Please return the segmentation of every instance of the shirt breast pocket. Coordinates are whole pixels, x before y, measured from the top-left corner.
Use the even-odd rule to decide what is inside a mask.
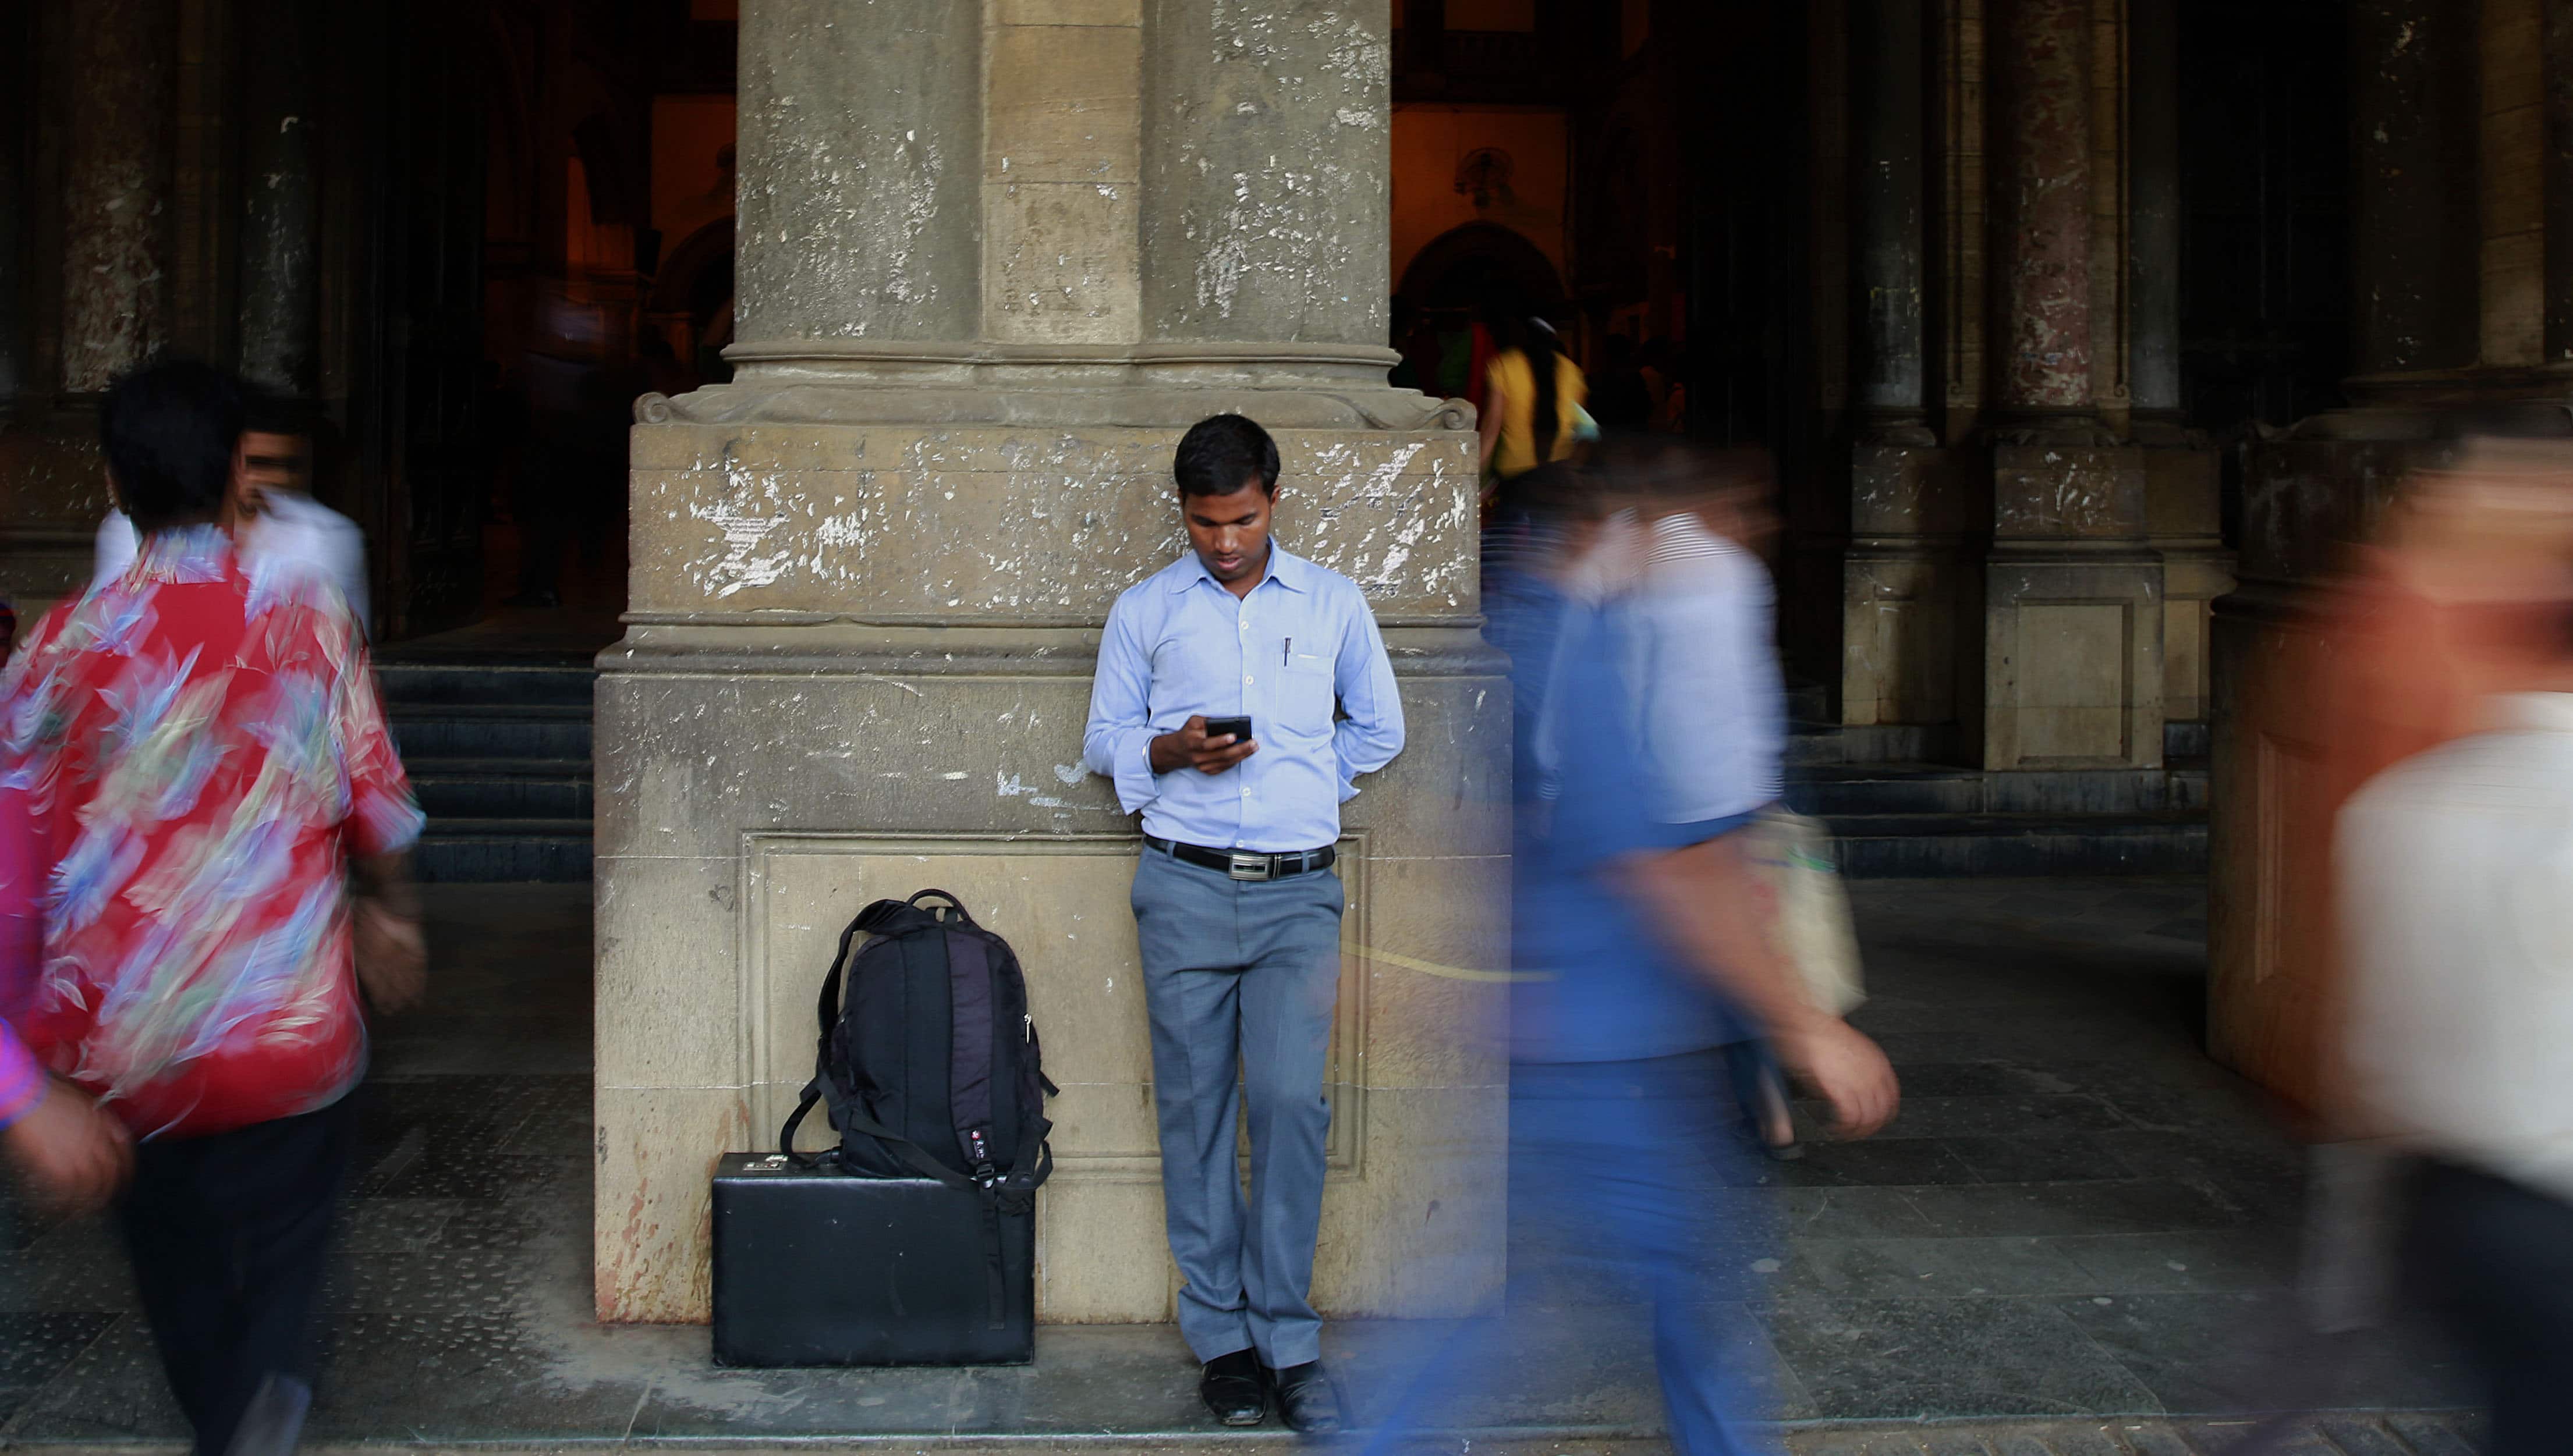
[[[1289,650],[1286,655],[1278,707],[1281,730],[1302,737],[1325,737],[1331,732],[1336,702],[1334,691],[1334,664],[1332,658]]]

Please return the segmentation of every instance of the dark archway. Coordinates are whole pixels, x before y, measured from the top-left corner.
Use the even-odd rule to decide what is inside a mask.
[[[1553,263],[1528,239],[1510,228],[1478,221],[1454,228],[1423,247],[1405,270],[1396,296],[1424,312],[1471,310],[1490,300],[1507,298],[1550,320],[1565,318],[1566,293]]]

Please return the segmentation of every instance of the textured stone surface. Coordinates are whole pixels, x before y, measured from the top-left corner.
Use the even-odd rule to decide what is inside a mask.
[[[2157,558],[2114,555],[2027,554],[1995,555],[1986,565],[1984,755],[1987,768],[2157,767],[2162,754],[2163,691],[2161,570]]]
[[[79,393],[103,391],[115,374],[145,360],[166,342],[172,239],[172,180],[179,28],[174,0],[100,0],[65,11],[71,32],[73,95],[64,178],[61,379],[64,390]]]
[[[2086,410],[2093,401],[2092,357],[2091,37],[2089,0],[1994,0],[1986,16],[1993,91],[1995,284],[2003,327],[1997,400],[2004,408]]]
[[[971,338],[982,315],[980,199],[983,122],[981,7],[930,0],[876,0],[867,4],[748,0],[740,28],[739,339],[753,342],[810,339],[914,340]]]
[[[924,425],[693,425],[639,426],[634,433],[631,611],[650,619],[706,620],[777,611],[885,622],[1085,624],[1101,621],[1117,590],[1178,555],[1183,539],[1168,474],[1178,430],[1090,430]],[[1470,617],[1476,606],[1473,439],[1461,430],[1410,434],[1281,430],[1280,540],[1360,582],[1386,623]]]
[[[1382,0],[1272,0],[1259,4],[1147,0],[1145,72],[1153,84],[1143,132],[1146,190],[1142,243],[1148,338],[1381,345],[1386,328],[1390,18]]]

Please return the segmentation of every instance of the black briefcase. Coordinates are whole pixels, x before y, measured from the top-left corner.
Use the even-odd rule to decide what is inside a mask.
[[[713,1355],[718,1365],[759,1367],[1025,1364],[1033,1355],[1033,1213],[994,1206],[981,1192],[928,1179],[852,1176],[824,1166],[806,1168],[783,1154],[727,1153],[713,1180]]]

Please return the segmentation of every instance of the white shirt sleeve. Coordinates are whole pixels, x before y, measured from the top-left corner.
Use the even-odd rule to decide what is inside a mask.
[[[111,510],[101,521],[96,534],[93,586],[119,577],[132,565],[139,553],[139,535],[130,518],[120,510]]]

